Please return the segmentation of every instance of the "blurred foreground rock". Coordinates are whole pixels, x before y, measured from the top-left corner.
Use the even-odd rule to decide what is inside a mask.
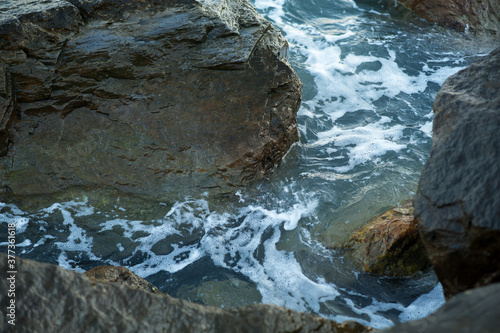
[[[419,236],[416,224],[413,215],[413,205],[409,202],[400,207],[392,209],[373,219],[361,228],[354,232],[344,246],[348,255],[358,262],[365,271],[374,274],[392,276],[405,276],[413,274],[429,267],[429,262],[426,256],[425,250]]]
[[[208,332],[218,333],[223,332],[304,332],[355,333],[370,332],[367,328],[357,323],[351,322],[340,324],[314,315],[296,312],[279,306],[259,304],[233,309],[224,309],[199,305],[165,295],[157,295],[122,284],[91,282],[85,275],[63,269],[57,266],[18,258],[16,280],[16,321],[15,330],[4,320],[0,321],[0,332],[99,332],[191,332],[195,333]],[[0,304],[6,304],[7,300],[8,281],[4,278],[0,280]],[[0,252],[0,271],[7,272],[7,255]],[[0,308],[1,317],[6,318],[6,307]]]
[[[446,333],[450,332],[457,333],[492,333],[500,331],[500,283],[467,291],[455,296],[449,300],[436,312],[423,319],[404,323],[388,329],[376,331],[382,333]]]
[[[157,0],[46,0],[9,0],[0,2],[0,188],[15,194],[31,194],[50,193],[73,186],[108,186],[125,192],[143,194],[171,194],[181,198],[194,190],[226,192],[243,185],[274,167],[297,139],[296,116],[301,97],[301,82],[286,60],[287,43],[280,32],[261,16],[247,0]]]
[[[464,290],[500,281],[500,48],[446,80],[436,98],[434,105],[435,117],[433,131],[433,143],[429,159],[422,172],[415,202],[415,213],[418,223],[419,231],[431,262],[444,288],[445,296],[449,297]]]

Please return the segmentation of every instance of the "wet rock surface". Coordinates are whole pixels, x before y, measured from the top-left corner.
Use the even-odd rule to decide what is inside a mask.
[[[455,296],[446,302],[438,311],[424,319],[408,322],[386,329],[377,331],[381,333],[438,333],[448,332],[461,333],[475,333],[498,332],[500,325],[500,318],[498,315],[498,310],[500,306],[500,284],[496,283],[491,285],[467,291]]]
[[[419,231],[430,259],[448,297],[464,290],[500,281],[500,90],[500,48],[487,56],[477,61],[464,70],[448,78],[437,95],[434,105],[435,117],[433,131],[433,143],[429,159],[423,170],[415,202],[415,210]]]
[[[430,22],[434,23],[463,32],[477,32],[498,35],[500,32],[500,3],[496,0],[480,0],[476,1],[462,0],[397,0],[416,14]]]
[[[247,0],[218,1],[164,0],[155,1],[105,0],[49,0],[45,1],[5,1],[0,4],[0,117],[0,184],[5,191],[21,194],[49,193],[75,186],[109,186],[125,192],[144,194],[170,193],[183,196],[194,188],[224,192],[245,184],[274,167],[297,139],[296,114],[301,99],[301,82],[286,60],[287,43],[279,31],[257,13]]]
[[[84,275],[52,265],[17,258],[17,268],[16,283],[19,287],[16,296],[16,332],[68,332],[72,331],[99,332],[321,332],[346,332],[353,333],[370,332],[368,328],[353,322],[339,324],[314,315],[296,312],[277,306],[260,304],[227,310],[214,307],[207,307],[171,297],[167,295],[156,295],[124,285],[112,283],[93,283]],[[5,304],[7,297],[8,281],[3,278],[0,282],[0,303]],[[7,272],[7,255],[0,253],[0,269]],[[7,332],[11,328],[4,319],[0,323],[0,331]],[[5,319],[6,307],[2,307],[0,311]]]
[[[353,233],[344,245],[347,254],[352,257],[358,262],[363,270],[372,274],[392,276],[408,276],[425,269],[429,266],[429,262],[426,256],[425,250],[419,236],[416,223],[414,219],[412,202],[408,202],[402,206],[387,211],[370,221],[364,226]]]

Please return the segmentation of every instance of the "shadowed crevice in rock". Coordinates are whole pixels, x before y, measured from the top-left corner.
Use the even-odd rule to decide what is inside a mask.
[[[2,68],[0,68],[0,79],[3,84],[0,83],[0,156],[4,156],[7,154],[9,142],[9,130],[15,118],[17,110],[17,99],[13,87],[12,79],[10,73],[6,71]]]

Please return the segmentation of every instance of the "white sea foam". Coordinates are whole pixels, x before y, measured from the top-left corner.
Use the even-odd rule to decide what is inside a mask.
[[[300,201],[284,209],[270,209],[260,205],[251,204],[241,208],[236,215],[211,211],[205,199],[188,199],[175,203],[166,213],[163,219],[152,221],[130,220],[116,217],[100,223],[99,232],[110,231],[117,227],[122,230],[124,239],[134,239],[137,246],[132,256],[139,251],[146,254],[143,260],[128,267],[142,278],[163,271],[174,273],[204,257],[209,257],[217,265],[242,274],[255,283],[262,296],[262,302],[285,306],[293,310],[321,313],[321,304],[341,298],[354,313],[367,316],[370,320],[344,315],[322,314],[328,318],[339,321],[354,320],[378,328],[390,326],[392,322],[379,312],[393,309],[401,311],[400,320],[408,320],[422,317],[431,312],[442,303],[442,292],[438,287],[427,295],[423,295],[406,308],[398,304],[380,302],[374,299],[370,306],[360,307],[347,297],[341,295],[337,286],[320,275],[313,278],[305,274],[293,251],[280,249],[282,234],[299,228],[307,244],[318,254],[328,255],[329,251],[311,238],[302,221],[316,216],[318,202],[312,196],[306,201],[289,189],[288,193]],[[89,259],[115,265],[120,263],[100,258],[92,252],[93,237],[89,236],[79,221],[82,216],[96,216],[100,214],[85,201],[72,201],[61,203],[55,203],[36,214],[40,228],[45,230],[43,221],[59,212],[63,218],[60,225],[66,227],[69,233],[64,240],[60,239],[57,230],[55,235],[47,234],[34,244],[28,239],[18,246],[33,249],[43,245],[48,240],[59,239],[55,244],[60,252],[56,260],[61,267],[83,272],[73,253],[85,254]],[[179,242],[171,244],[173,250],[165,255],[157,255],[152,249],[154,245],[172,235],[186,236],[186,234],[199,234],[201,239],[191,244],[184,244],[181,236]],[[17,217],[3,213],[0,217],[1,221],[13,220]],[[123,252],[122,243],[117,243],[116,247]]]
[[[256,0],[254,4],[282,29],[293,50],[306,59],[302,63],[313,77],[317,92],[314,98],[305,102],[298,114],[315,118],[315,113],[310,110],[320,109],[330,117],[334,123],[347,113],[359,110],[375,110],[373,102],[383,97],[393,98],[403,93],[409,95],[423,92],[431,81],[441,85],[445,79],[462,68],[454,66],[437,66],[441,63],[450,62],[449,56],[433,60],[433,69],[425,63],[418,75],[410,75],[398,62],[396,52],[380,40],[366,40],[376,45],[383,45],[387,50],[388,56],[362,55],[352,53],[342,56],[341,43],[357,35],[352,28],[359,23],[355,17],[349,16],[345,19],[335,21],[336,25],[346,29],[327,33],[323,32],[316,22],[295,23],[285,19],[284,1],[266,1]],[[336,125],[331,129],[318,133],[319,140],[312,145],[328,143],[332,147],[341,147],[349,152],[345,155],[349,160],[343,165],[336,165],[335,170],[342,173],[351,171],[355,166],[372,161],[390,151],[398,152],[407,145],[400,142],[405,126],[384,126],[384,119],[373,123],[351,129],[343,129]],[[432,118],[416,127],[429,137]],[[365,63],[377,63],[381,67],[376,70],[357,70]],[[358,8],[354,2],[349,2],[354,8]],[[302,133],[305,133],[305,128],[301,127]],[[387,40],[393,36],[387,36]]]
[[[286,0],[256,0],[254,3],[255,7],[266,11],[266,15],[270,18],[277,23],[282,23],[282,18],[284,15],[283,5],[285,4]]]
[[[424,123],[424,124],[420,126],[420,130],[429,137],[432,137],[433,121],[432,123],[433,112],[431,112],[424,117],[430,120]]]
[[[445,301],[442,286],[441,284],[437,284],[435,288],[428,293],[423,295],[418,298],[407,307],[403,311],[399,316],[399,320],[403,322],[412,320],[416,320],[424,318],[437,310]]]
[[[93,238],[92,236],[88,236],[86,231],[75,223],[74,217],[79,217],[91,215],[94,211],[93,207],[88,206],[88,199],[79,202],[75,201],[70,201],[62,203],[54,203],[49,207],[42,210],[43,216],[48,216],[59,210],[63,217],[62,224],[68,227],[69,235],[64,241],[59,241],[54,243],[61,252],[58,259],[58,264],[62,267],[69,269],[76,269],[77,263],[73,260],[68,259],[67,252],[75,252],[88,254],[89,258],[93,260],[97,260],[101,259],[92,253]],[[48,238],[48,235],[43,238]]]
[[[210,258],[216,266],[242,274],[255,283],[263,302],[286,306],[294,310],[315,312],[337,321],[355,320],[376,328],[389,327],[393,322],[382,313],[391,310],[400,311],[399,320],[403,321],[421,318],[432,312],[443,303],[442,289],[438,286],[406,307],[396,302],[386,302],[337,286],[338,282],[318,274],[305,274],[302,261],[286,239],[290,234],[298,234],[303,246],[316,255],[327,257],[332,253],[314,238],[305,226],[312,220],[321,228],[330,221],[316,221],[326,212],[318,212],[321,203],[315,192],[323,189],[313,188],[298,194],[294,186],[283,185],[279,198],[272,198],[269,203],[250,196],[243,190],[236,192],[237,200],[242,207],[234,214],[212,211],[206,199],[187,198],[171,205],[159,203],[166,210],[163,218],[152,221],[128,218],[123,214],[132,211],[118,200],[114,210],[99,212],[90,205],[87,199],[54,204],[31,216],[12,205],[0,204],[0,208],[8,208],[11,213],[0,213],[0,222],[15,222],[20,235],[30,229],[37,242],[27,239],[22,243],[23,251],[46,250],[46,243],[54,244],[59,265],[81,271],[77,258],[84,255],[91,260],[113,264],[124,264],[144,278],[160,272],[176,273],[204,258]],[[360,32],[357,27],[366,23],[356,11],[379,15],[378,10],[362,10],[351,0],[328,2],[351,12],[337,17],[324,17],[292,23],[286,7],[295,5],[285,0],[255,0],[256,7],[281,28],[290,44],[290,54],[297,58],[289,61],[300,63],[300,69],[307,74],[310,96],[304,99],[298,116],[314,123],[310,130],[314,135],[307,137],[307,120],[299,124],[304,139],[299,147],[307,152],[304,161],[319,168],[302,170],[290,178],[318,178],[329,184],[337,182],[370,182],[369,176],[354,168],[381,161],[389,152],[397,152],[401,157],[421,140],[428,140],[432,133],[432,109],[419,110],[411,101],[428,92],[430,86],[441,85],[448,76],[463,68],[463,63],[455,54],[443,52],[438,56],[433,55],[412,68],[406,65],[398,38],[407,37],[405,32],[395,31],[380,38],[371,36],[375,28]],[[125,242],[134,244],[131,256],[118,263],[93,253],[94,233],[82,221],[82,217],[99,217],[98,233],[120,230],[124,240],[110,245],[122,253],[129,249]],[[410,124],[400,120],[400,110],[380,110],[375,105],[382,100],[397,100],[396,104],[387,107],[404,109],[415,116]],[[367,120],[347,126],[341,122],[360,111],[372,114]],[[323,308],[338,301],[350,310],[343,315]],[[350,51],[349,47],[360,41],[375,48],[363,53],[358,49]],[[167,239],[173,239],[169,253],[152,250]],[[59,221],[59,212],[62,217],[61,225],[49,229],[49,216],[51,227]],[[409,127],[413,132],[410,138],[404,133]],[[364,298],[365,302],[353,302],[354,298]],[[321,152],[309,157],[308,151]],[[357,280],[360,274],[352,273]]]
[[[11,204],[0,203],[0,208],[8,207],[12,213],[6,213],[0,214],[0,222],[10,223],[14,223],[16,227],[16,235],[22,234],[26,229],[30,221],[29,217],[26,217],[27,214],[21,210],[15,205]]]
[[[349,54],[342,60],[340,48],[329,43],[318,43],[310,40],[299,44],[307,45],[307,48],[300,48],[300,52],[307,57],[306,63],[309,71],[314,77],[318,92],[314,99],[306,103],[310,109],[319,108],[335,122],[347,113],[359,110],[375,110],[373,102],[383,97],[393,98],[402,93],[409,94],[420,93],[425,90],[429,82],[442,83],[446,77],[458,70],[457,68],[445,67],[434,70],[427,68],[417,76],[410,76],[397,64],[395,52],[388,49],[389,59],[371,56],[360,56]],[[406,127],[402,125],[386,125],[391,120],[383,116],[380,120],[366,125],[347,129],[337,126],[325,131],[317,133],[319,139],[312,145],[323,145],[328,144],[332,147],[341,147],[347,150],[348,163],[334,168],[338,172],[347,172],[351,170],[357,165],[365,163],[383,155],[390,151],[397,152],[407,146],[399,142]],[[381,67],[377,71],[369,70],[356,71],[363,63],[378,63]],[[429,127],[432,121],[431,119],[419,128],[429,136]]]
[[[327,163],[322,163],[321,171],[302,173],[330,180],[339,179],[339,173],[351,172],[355,167],[369,162],[377,163],[378,159],[391,151],[396,152],[405,151],[409,144],[418,143],[413,135],[409,140],[402,140],[406,125],[395,123],[389,118],[380,114],[370,122],[346,128],[336,122],[346,114],[360,110],[370,110],[376,115],[378,111],[373,103],[383,98],[397,98],[402,95],[422,94],[431,83],[442,84],[447,77],[462,69],[460,61],[450,65],[451,56],[445,54],[439,59],[435,58],[424,64],[418,73],[411,72],[401,65],[395,48],[401,45],[392,46],[386,42],[397,37],[388,35],[381,39],[370,40],[367,36],[366,42],[386,48],[386,53],[361,55],[353,53],[343,53],[342,48],[356,38],[356,32],[351,28],[361,22],[354,16],[348,16],[335,22],[331,21],[338,28],[327,33],[318,25],[319,18],[312,22],[296,23],[287,19],[283,1],[264,1],[256,0],[255,5],[281,28],[290,44],[291,52],[302,58],[301,65],[313,78],[316,91],[314,98],[303,101],[303,106],[299,112],[300,116],[315,119],[326,113],[333,125],[326,129],[312,130],[317,138],[308,140],[303,146],[306,150],[321,148],[324,152],[323,157],[313,157],[308,160],[331,162],[332,166],[326,168]],[[402,312],[399,319],[404,320],[414,319],[428,314],[437,308],[444,300],[438,286],[430,293],[421,297],[406,308],[398,304],[381,303],[375,300],[369,307],[358,309],[351,300],[345,300],[355,312],[370,316],[370,322],[365,323],[377,328],[386,327],[392,323],[386,318],[375,313],[395,308]],[[420,130],[424,137],[432,137],[432,111],[429,106],[426,116],[420,118],[419,124],[411,124],[415,130]],[[287,256],[279,258],[289,267],[295,267]],[[408,108],[416,113],[414,106],[407,101],[403,100]],[[307,131],[306,125],[301,124],[301,132],[304,137]],[[273,253],[267,244],[266,253],[271,258]],[[340,321],[349,319],[338,315],[335,319]],[[273,295],[260,288],[263,295]],[[314,292],[316,299],[321,299],[321,295]],[[352,8],[360,9],[351,1]],[[390,15],[371,10],[372,13]],[[377,65],[369,68],[366,64]],[[338,163],[345,157],[347,161]]]
[[[338,293],[333,285],[314,281],[305,276],[300,265],[292,252],[276,249],[281,236],[281,226],[285,230],[290,230],[297,227],[301,218],[314,214],[317,203],[313,200],[302,204],[296,204],[288,210],[284,211],[269,210],[259,206],[249,206],[241,210],[235,220],[242,220],[241,224],[231,228],[219,228],[230,223],[226,217],[211,215],[207,225],[210,228],[201,242],[203,248],[216,264],[222,267],[230,268],[245,275],[257,284],[258,289],[262,296],[262,302],[282,305],[294,309],[304,311],[312,310],[319,311],[318,299],[334,299]],[[254,252],[263,244],[263,258],[256,257]],[[262,243],[262,238],[269,237]]]

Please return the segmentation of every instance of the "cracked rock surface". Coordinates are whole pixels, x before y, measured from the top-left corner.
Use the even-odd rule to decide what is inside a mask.
[[[301,99],[301,82],[286,60],[287,43],[279,31],[266,21],[247,0],[155,0],[48,0],[43,2],[30,0],[7,0],[0,4],[0,153],[0,187],[15,194],[49,193],[74,186],[109,186],[126,192],[143,194],[172,193],[181,197],[196,188],[225,192],[246,184],[275,166],[297,139],[296,114]]]
[[[500,281],[500,70],[500,48],[487,55],[445,81],[435,100],[434,107],[435,116],[433,131],[433,143],[429,159],[423,169],[415,202],[415,212],[420,233],[430,259],[448,297],[466,289]]]

